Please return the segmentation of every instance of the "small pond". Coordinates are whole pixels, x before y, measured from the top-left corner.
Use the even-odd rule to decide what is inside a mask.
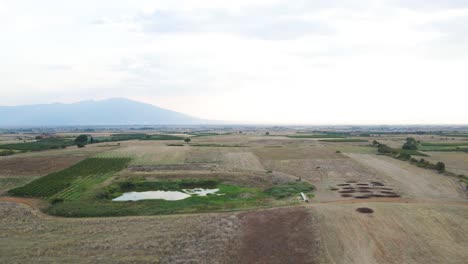
[[[193,189],[183,189],[183,191],[156,191],[134,192],[127,192],[111,201],[135,201],[153,199],[161,199],[171,201],[182,200],[190,197],[193,195],[201,196],[205,196],[208,194],[213,194],[220,190],[218,189],[208,189],[197,188]]]

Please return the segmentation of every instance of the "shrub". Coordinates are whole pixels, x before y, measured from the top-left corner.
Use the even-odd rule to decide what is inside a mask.
[[[279,199],[288,197],[299,194],[301,192],[309,192],[315,189],[316,188],[312,185],[306,182],[291,182],[287,183],[274,186],[264,191],[268,194],[274,197]]]
[[[442,162],[437,162],[435,166],[435,169],[440,172],[444,172],[445,170],[445,164]]]
[[[55,205],[56,204],[61,203],[65,200],[62,198],[54,198],[50,200],[51,204]]]
[[[410,137],[406,139],[406,143],[404,143],[403,147],[402,145],[402,149],[412,150],[416,150],[417,148],[417,142],[414,138]]]

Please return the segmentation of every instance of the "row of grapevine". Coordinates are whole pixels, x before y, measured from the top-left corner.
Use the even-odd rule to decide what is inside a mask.
[[[130,158],[89,158],[59,172],[49,174],[21,187],[10,190],[9,193],[18,196],[39,197],[43,197],[45,198],[50,197],[72,186],[75,181],[90,177],[119,171],[125,168],[131,160]]]

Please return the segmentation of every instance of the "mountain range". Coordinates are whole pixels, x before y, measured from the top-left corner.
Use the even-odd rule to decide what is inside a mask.
[[[61,103],[13,106],[0,106],[0,127],[31,126],[62,126],[85,125],[182,125],[205,124],[210,122],[208,121],[177,112],[165,109],[149,104],[122,98],[113,98],[99,101],[84,101],[67,104]]]

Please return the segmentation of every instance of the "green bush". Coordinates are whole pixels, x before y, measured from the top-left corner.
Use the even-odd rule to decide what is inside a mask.
[[[315,188],[314,186],[306,182],[291,182],[287,183],[274,186],[264,191],[268,194],[278,199],[289,197],[294,195],[298,195],[301,192],[310,192],[314,190]]]
[[[435,165],[435,169],[440,172],[444,172],[445,170],[445,164],[442,162],[437,162]]]

